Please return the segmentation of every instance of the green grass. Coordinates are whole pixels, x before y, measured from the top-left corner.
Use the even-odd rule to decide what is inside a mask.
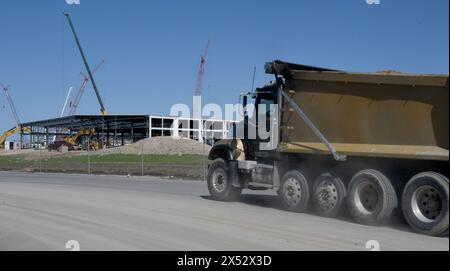
[[[24,161],[24,157],[23,156],[15,155],[10,155],[6,156],[0,156],[0,163],[16,163]]]
[[[144,163],[165,164],[172,164],[170,163],[179,164],[202,164],[203,160],[203,156],[199,155],[184,155],[180,156],[170,155],[144,155]],[[113,154],[112,154],[102,156],[98,155],[92,155],[90,159],[92,163],[130,163],[141,162],[141,156],[137,155]],[[44,161],[49,162],[62,163],[73,162],[79,162],[83,163],[87,161],[88,158],[86,154],[82,156],[64,157],[59,157],[51,158]]]

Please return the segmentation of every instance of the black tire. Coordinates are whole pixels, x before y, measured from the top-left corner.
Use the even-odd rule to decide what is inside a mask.
[[[403,193],[402,206],[403,213],[407,222],[416,232],[432,236],[444,236],[448,235],[449,223],[449,185],[448,178],[440,174],[433,172],[424,172],[413,177],[406,186]]]
[[[336,217],[340,215],[346,200],[347,193],[346,188],[342,180],[338,177],[333,174],[329,173],[325,173],[318,177],[315,181],[313,186],[312,195],[314,207],[317,213],[322,216],[329,217]]]
[[[356,222],[367,225],[379,226],[388,222],[394,210],[398,205],[397,195],[395,190],[388,178],[379,171],[370,169],[368,170],[364,170],[356,174],[351,181],[348,188],[347,204],[349,212],[352,217]]]
[[[308,182],[305,176],[300,172],[296,170],[293,170],[286,173],[282,179],[280,188],[278,192],[282,203],[286,210],[300,213],[305,212],[308,208],[309,204],[310,192]]]
[[[240,188],[233,187],[231,180],[229,180],[228,167],[228,163],[223,159],[220,158],[213,161],[209,169],[207,183],[209,192],[213,199],[221,201],[233,201],[238,200],[243,190]]]

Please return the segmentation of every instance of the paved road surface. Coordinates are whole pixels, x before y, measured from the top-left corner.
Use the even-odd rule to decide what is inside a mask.
[[[191,181],[170,181],[157,178],[137,178],[66,175],[50,175],[11,173],[0,173],[0,250],[64,250],[68,240],[78,240],[82,250],[298,250],[364,250],[368,240],[378,240],[382,250],[449,250],[449,238],[432,238],[408,232],[405,226],[380,228],[363,226],[344,220],[327,219],[308,214],[299,214],[282,211],[273,192],[253,193],[246,193],[238,203],[223,203],[210,200],[204,183]]]

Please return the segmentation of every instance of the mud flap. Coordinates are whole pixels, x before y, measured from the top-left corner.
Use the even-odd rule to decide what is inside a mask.
[[[280,187],[280,168],[279,166],[275,161],[274,165],[273,176],[272,181],[273,179],[273,188],[277,193]]]
[[[239,179],[238,166],[238,162],[236,161],[231,161],[229,162],[228,175],[231,181],[233,187],[240,188],[241,188],[241,184]]]

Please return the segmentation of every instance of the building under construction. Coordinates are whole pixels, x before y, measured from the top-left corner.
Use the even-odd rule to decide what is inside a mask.
[[[134,115],[110,115],[106,116],[92,115],[76,115],[67,117],[23,123],[19,126],[28,128],[20,132],[20,145],[23,149],[32,148],[37,145],[46,147],[59,138],[65,138],[73,136],[83,130],[92,130],[96,132],[88,137],[93,141],[100,142],[102,147],[116,147],[133,143],[146,138],[164,136],[173,136],[179,138],[189,138],[203,142],[212,143],[218,140],[228,137],[234,122],[221,120],[201,120],[166,116]]]

